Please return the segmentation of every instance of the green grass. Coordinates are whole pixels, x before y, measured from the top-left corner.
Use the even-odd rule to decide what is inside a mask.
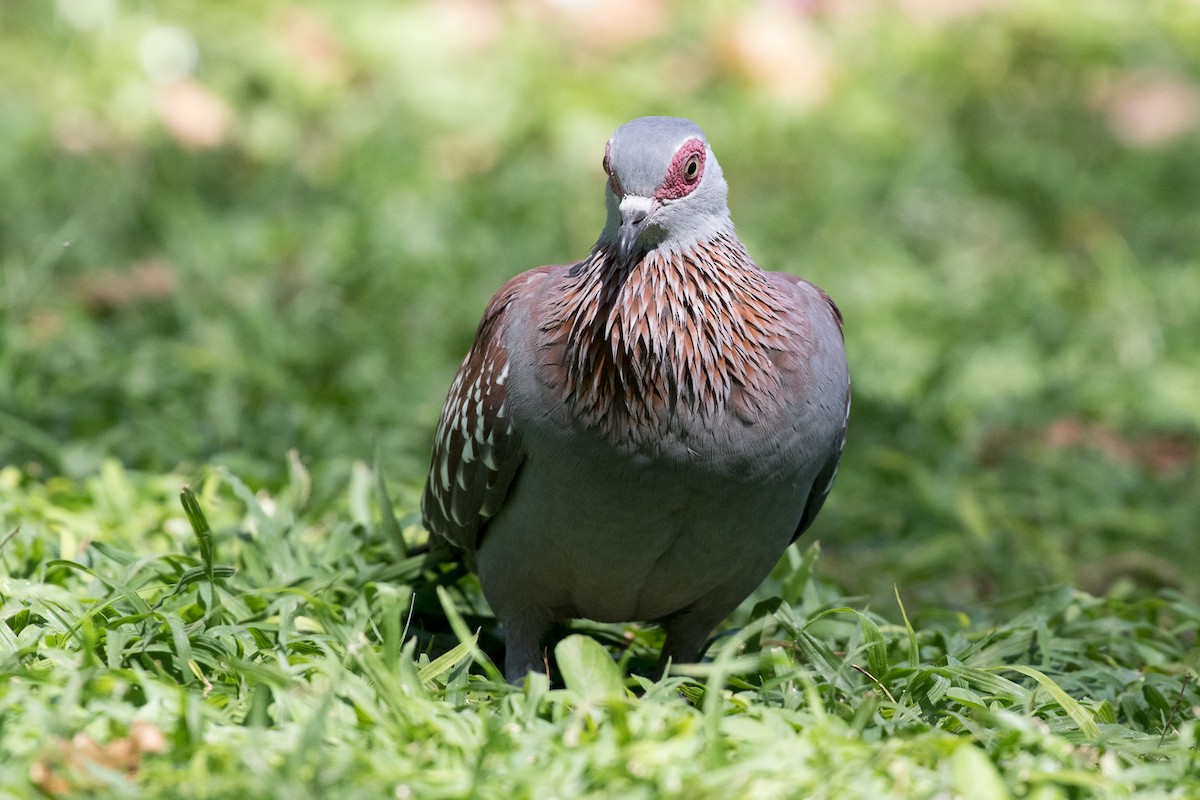
[[[964,615],[928,609],[906,620],[895,604],[877,614],[814,578],[815,544],[780,572],[768,598],[749,605],[737,634],[717,640],[712,661],[665,680],[626,676],[596,639],[573,634],[557,647],[561,689],[536,676],[522,690],[507,686],[457,607],[470,611],[477,593],[444,562],[396,553],[395,522],[372,475],[363,469],[336,507],[321,515],[312,509],[307,474],[294,462],[292,479],[277,495],[253,494],[235,477],[215,474],[177,503],[178,477],[131,474],[110,462],[87,484],[27,485],[23,501],[3,505],[3,516],[25,522],[4,544],[0,716],[0,789],[17,798],[32,777],[43,789],[69,786],[97,797],[317,797],[349,792],[362,796],[878,797],[882,796],[1187,797],[1200,790],[1200,756],[1196,751],[1198,605],[1175,592],[1097,597],[1066,588],[1040,592]],[[638,630],[624,642],[625,662],[653,664],[654,632]],[[0,473],[7,497],[21,485],[15,469]],[[70,540],[69,533],[108,532],[92,541]],[[411,525],[401,532],[412,543],[420,536]]]
[[[817,3],[810,14],[767,3],[645,3],[595,18],[569,4],[258,2],[153,3],[11,0],[0,7],[0,754],[0,796],[225,797],[383,796],[978,797],[1186,797],[1197,795],[1200,442],[1200,9],[1185,0],[1072,4],[1019,0],[949,17],[926,4]],[[645,112],[689,115],[705,127],[730,181],[733,218],[760,264],[809,276],[842,306],[856,394],[849,440],[836,488],[816,526],[727,625],[705,665],[660,683],[649,678],[661,634],[649,627],[579,625],[557,658],[561,683],[514,689],[495,682],[501,640],[473,579],[455,562],[409,553],[423,539],[416,508],[439,406],[488,296],[516,271],[584,255],[602,224],[600,152],[615,126]],[[180,101],[218,128],[214,139],[168,112]],[[197,505],[184,512],[181,486],[192,485]]]

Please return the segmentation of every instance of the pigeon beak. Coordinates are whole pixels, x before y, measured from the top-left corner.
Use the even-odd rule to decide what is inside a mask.
[[[627,261],[636,251],[641,236],[650,225],[651,213],[653,209],[653,202],[651,198],[634,195],[626,195],[620,202],[620,214],[621,220],[617,238],[617,253],[620,261]]]

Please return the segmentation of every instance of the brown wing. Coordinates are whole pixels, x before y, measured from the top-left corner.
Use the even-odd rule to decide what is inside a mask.
[[[551,268],[543,267],[520,274],[504,285],[488,304],[471,347],[450,388],[436,432],[430,468],[421,503],[424,524],[429,531],[457,547],[473,553],[483,524],[500,509],[524,455],[508,402],[509,355],[506,334],[522,292]]]

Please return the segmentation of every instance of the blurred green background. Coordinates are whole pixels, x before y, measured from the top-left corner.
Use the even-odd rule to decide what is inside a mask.
[[[20,466],[27,482],[93,476],[107,457],[140,471],[196,473],[223,464],[254,486],[279,486],[291,447],[310,465],[319,501],[341,492],[354,461],[379,456],[400,509],[414,512],[440,403],[487,299],[514,272],[585,255],[603,224],[602,146],[618,124],[645,113],[690,116],[706,129],[731,185],[730,205],[740,233],[764,268],[800,273],[827,290],[843,308],[855,394],[850,436],[837,486],[811,536],[823,542],[822,572],[853,592],[884,599],[896,584],[909,597],[963,607],[1066,581],[1091,589],[1173,586],[1200,592],[1200,469],[1200,4],[1183,0],[1069,3],[1053,0],[824,0],[734,3],[648,0],[448,0],[443,2],[4,0],[0,23],[0,463]]]

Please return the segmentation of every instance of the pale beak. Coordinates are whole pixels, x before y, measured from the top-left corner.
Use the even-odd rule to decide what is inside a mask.
[[[621,200],[620,207],[621,220],[617,238],[617,253],[620,261],[626,261],[636,252],[640,238],[650,223],[650,218],[653,207],[653,199],[634,195],[627,195]]]

